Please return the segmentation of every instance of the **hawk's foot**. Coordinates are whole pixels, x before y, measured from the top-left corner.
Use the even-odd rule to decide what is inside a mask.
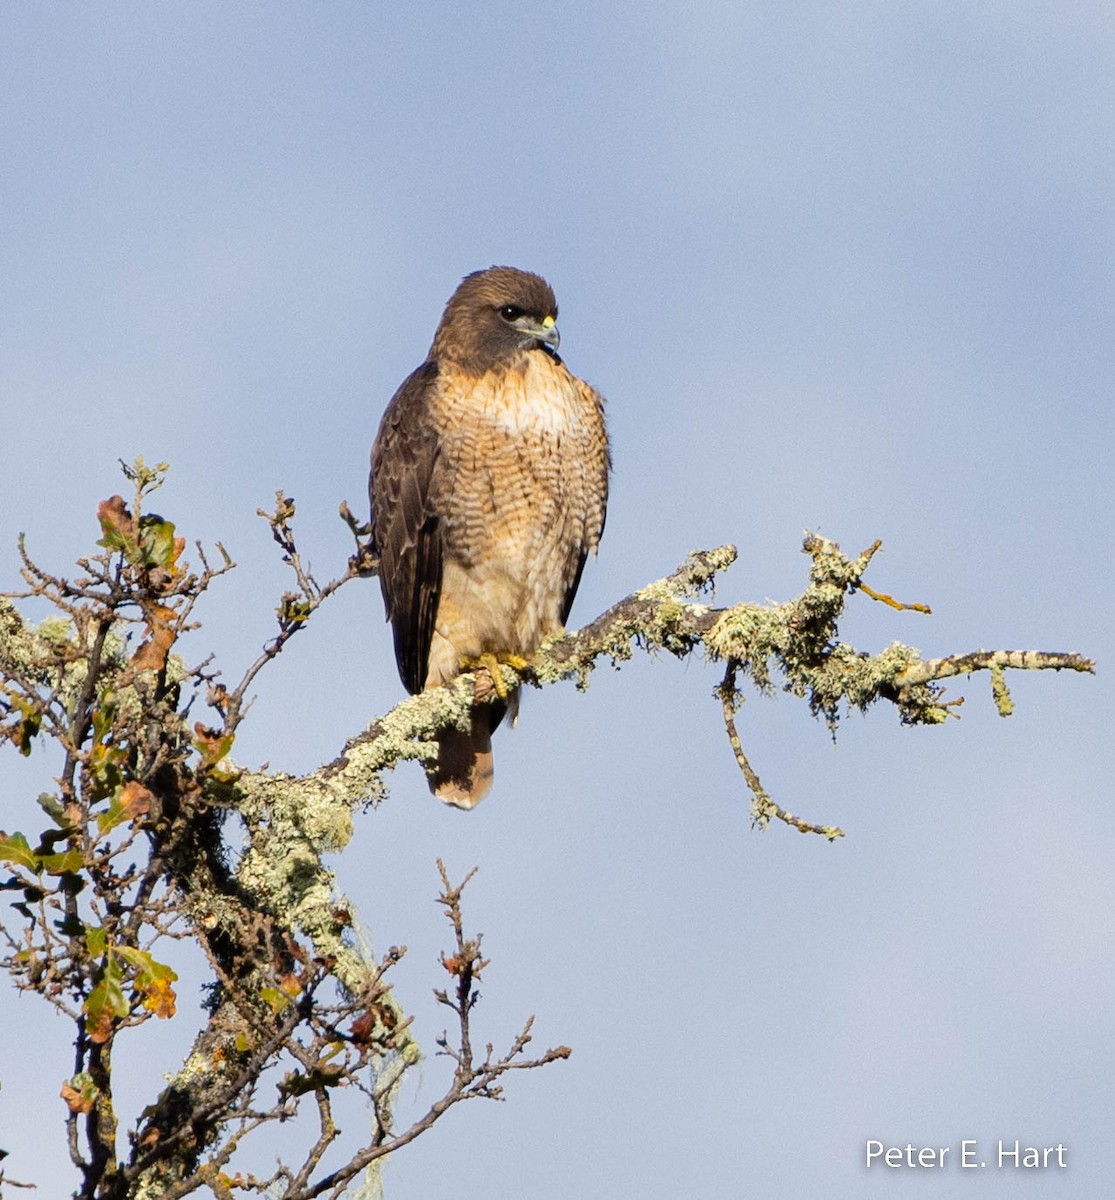
[[[509,692],[500,667],[505,664],[520,672],[529,667],[529,660],[520,655],[509,652],[494,653],[486,652],[476,657],[463,657],[460,661],[460,670],[472,671],[483,669],[487,671],[496,693],[501,700],[506,700]]]

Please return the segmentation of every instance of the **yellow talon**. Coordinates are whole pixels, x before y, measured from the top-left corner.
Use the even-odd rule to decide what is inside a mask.
[[[486,670],[497,694],[502,701],[507,699],[509,691],[500,669],[501,665],[507,665],[518,671],[525,670],[530,661],[518,654],[485,652],[477,657],[465,657],[460,660],[461,670]]]

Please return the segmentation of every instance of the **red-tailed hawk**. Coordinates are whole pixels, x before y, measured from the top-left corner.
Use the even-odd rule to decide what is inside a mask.
[[[557,305],[551,288],[542,277],[508,267],[494,267],[465,277],[446,306],[426,361],[399,388],[384,414],[371,455],[372,543],[380,558],[379,575],[402,681],[411,694],[444,684],[483,656],[528,658],[546,637],[564,629],[588,552],[596,550],[604,526],[610,462],[601,396],[570,372],[558,355]],[[492,779],[491,735],[507,711],[517,712],[518,696],[474,707],[470,728],[442,731],[437,762],[428,769],[431,790],[445,802],[469,809],[488,792]]]

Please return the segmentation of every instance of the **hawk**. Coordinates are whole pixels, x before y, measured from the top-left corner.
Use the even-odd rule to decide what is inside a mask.
[[[564,629],[588,553],[597,549],[605,521],[610,455],[600,394],[569,371],[558,354],[557,304],[552,289],[542,277],[504,265],[466,275],[447,303],[425,362],[402,383],[384,413],[371,455],[372,548],[380,557],[379,576],[401,680],[411,694],[442,685],[478,663],[529,657],[546,637]],[[427,769],[431,791],[448,804],[470,809],[489,791],[493,777],[491,735],[507,712],[517,717],[518,691],[473,708],[468,729],[449,728],[438,734],[438,760]]]

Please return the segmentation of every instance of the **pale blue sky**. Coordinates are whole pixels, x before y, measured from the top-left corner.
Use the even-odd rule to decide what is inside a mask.
[[[633,4],[237,3],[47,5],[10,0],[0,13],[0,479],[0,587],[17,584],[16,532],[43,564],[62,570],[96,538],[95,503],[122,487],[115,460],[141,454],[174,467],[159,505],[190,539],[222,540],[242,568],[215,591],[195,646],[235,677],[267,636],[284,576],[257,510],[281,487],[298,500],[301,547],[325,578],[350,550],[336,503],[364,504],[368,449],[384,405],[427,348],[443,303],[463,273],[498,262],[544,273],[558,291],[565,361],[607,395],[616,466],[607,532],[572,613],[575,624],[671,568],[692,548],[736,541],[742,559],[720,585],[723,601],[791,597],[805,578],[799,537],[809,526],[857,550],[881,536],[874,586],[934,606],[929,619],[856,600],[844,633],[867,650],[900,638],[933,655],[992,646],[1082,650],[1109,664],[1111,395],[1115,361],[1115,17],[1108,3]],[[466,909],[493,959],[479,1013],[480,1037],[505,1042],[532,1011],[539,1043],[572,1045],[572,1060],[510,1081],[506,1105],[465,1105],[387,1167],[387,1200],[436,1195],[735,1200],[739,1197],[1097,1197],[1110,1177],[1115,973],[1108,678],[1016,678],[1016,716],[999,720],[982,678],[964,684],[964,719],[937,730],[903,730],[889,710],[847,720],[836,745],[792,698],[748,702],[740,730],[764,782],[789,809],[849,831],[834,847],[781,829],[754,832],[711,691],[719,674],[697,658],[600,671],[589,692],[530,693],[518,729],[498,735],[496,789],[474,814],[446,811],[429,797],[417,768],[404,769],[337,869],[378,945],[409,944],[397,988],[428,1048],[444,1023],[431,996],[442,939],[434,860],[480,869]],[[309,771],[401,697],[377,586],[348,586],[261,680],[259,701],[236,748],[243,762]],[[0,992],[6,1049],[0,1061],[0,1140],[9,1173],[52,1197],[69,1191],[58,1087],[71,1068],[63,1026],[11,991]],[[869,1137],[937,1146],[1002,1138],[1069,1146],[1069,1168],[1020,1181],[1013,1171],[864,1171]],[[52,763],[4,756],[1,826],[29,824]],[[136,1103],[193,1029],[185,1012],[134,1049]],[[440,1092],[446,1070],[433,1058],[415,1076],[407,1102],[422,1109]]]

